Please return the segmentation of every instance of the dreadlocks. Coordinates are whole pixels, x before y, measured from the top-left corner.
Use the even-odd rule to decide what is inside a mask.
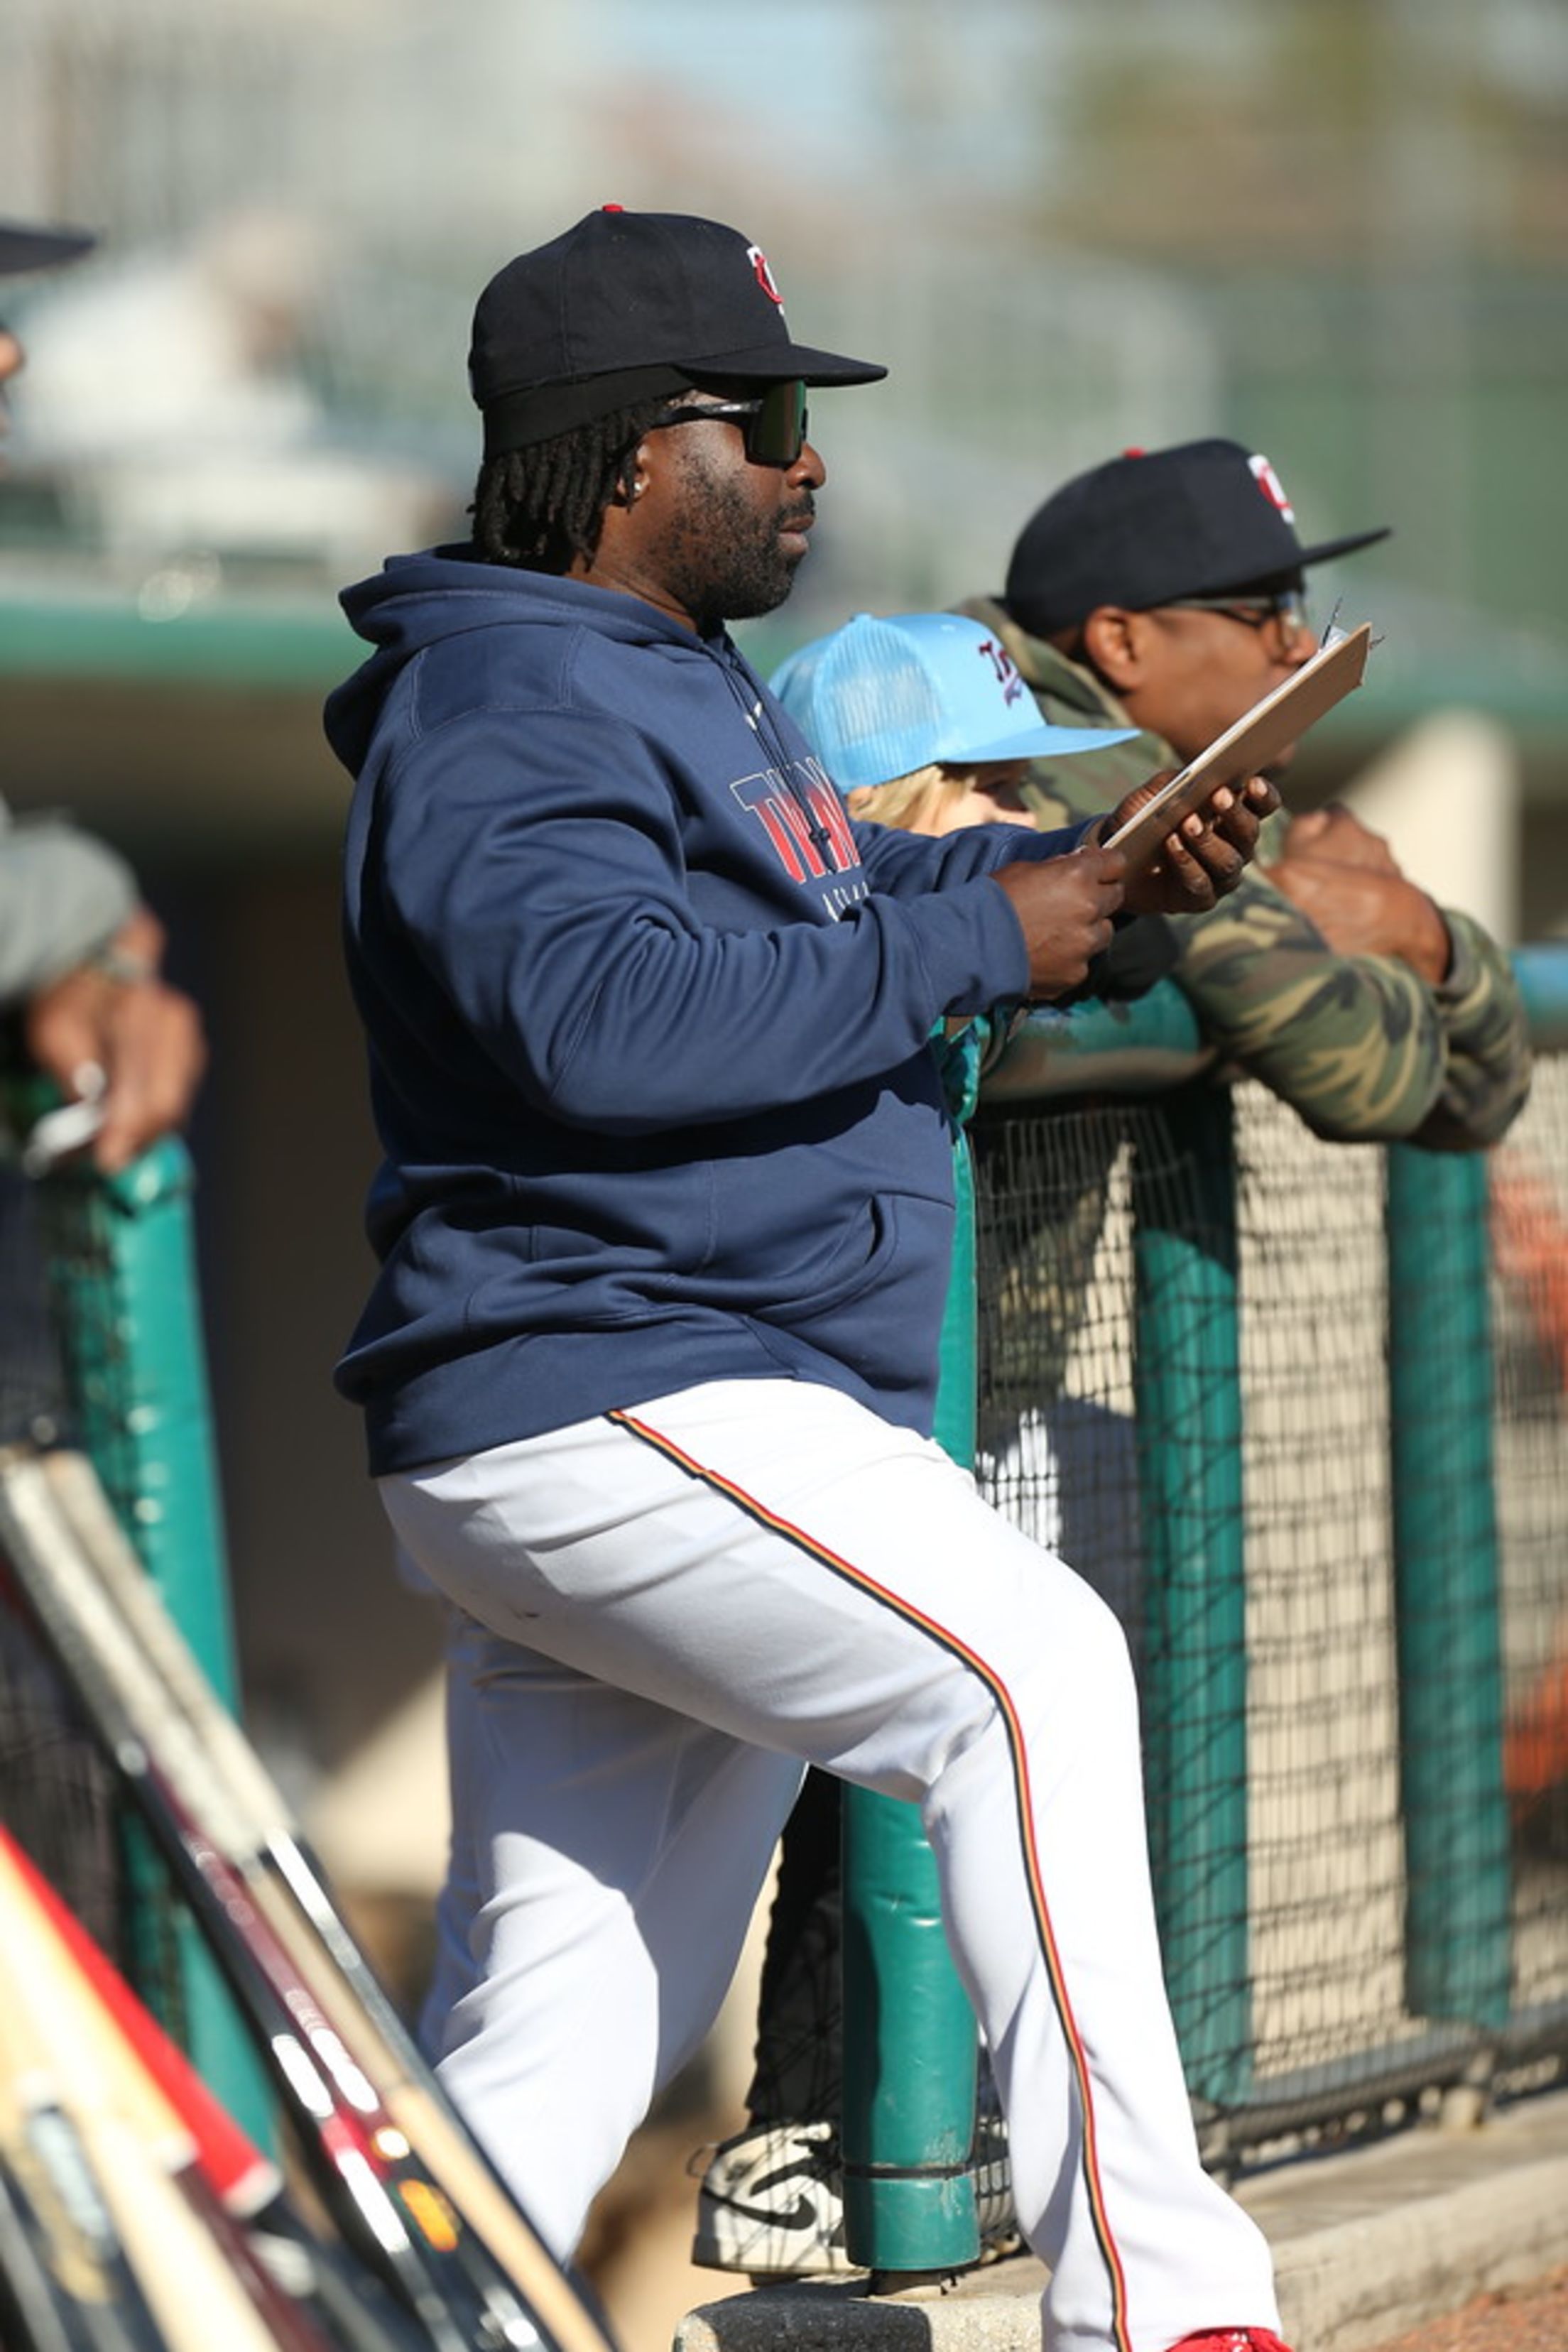
[[[479,475],[473,506],[475,548],[485,561],[556,574],[564,573],[577,555],[591,559],[597,548],[605,509],[616,493],[629,495],[637,446],[669,401],[668,397],[644,401],[586,422],[548,440],[485,459]]]

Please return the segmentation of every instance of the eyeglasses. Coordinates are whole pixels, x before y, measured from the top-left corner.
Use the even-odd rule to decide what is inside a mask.
[[[757,399],[671,407],[654,418],[652,430],[688,422],[717,419],[740,423],[748,461],[787,468],[798,460],[807,436],[806,386],[802,380],[784,380],[771,383]]]
[[[1307,601],[1303,591],[1291,589],[1258,596],[1214,597],[1197,596],[1170,600],[1170,608],[1212,612],[1258,631],[1275,623],[1287,643],[1310,629]]]

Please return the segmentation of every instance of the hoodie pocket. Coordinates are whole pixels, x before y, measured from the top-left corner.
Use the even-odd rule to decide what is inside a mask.
[[[890,1194],[868,1197],[858,1215],[828,1232],[797,1228],[789,1234],[790,1254],[769,1280],[760,1267],[753,1272],[754,1314],[789,1329],[853,1305],[893,1271],[900,1257],[900,1202]]]
[[[954,1219],[952,1205],[913,1194],[881,1194],[868,1202],[865,1225],[852,1262],[841,1252],[834,1279],[759,1307],[756,1318],[850,1369],[885,1396],[929,1396],[934,1383],[940,1328],[950,1278]]]

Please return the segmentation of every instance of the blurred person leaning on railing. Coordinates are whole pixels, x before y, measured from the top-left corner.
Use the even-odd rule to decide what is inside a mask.
[[[38,1074],[58,1090],[63,1104],[33,1127],[34,1151],[48,1159],[88,1150],[100,1173],[111,1177],[186,1118],[205,1062],[202,1021],[192,1000],[162,979],[164,929],[143,902],[132,868],[110,846],[58,816],[16,820],[0,800],[0,1076]],[[25,1624],[0,1591],[0,1815],[48,1873],[100,1941],[114,1949],[121,1923],[112,1795],[105,1768],[76,1725],[51,1669]],[[31,1185],[14,1169],[0,1165],[0,1439],[58,1431],[65,1387],[56,1330],[47,1304]],[[0,222],[0,278],[75,259],[93,242],[83,233]],[[18,337],[0,325],[0,435],[5,427],[4,387],[26,362]]]
[[[23,1057],[57,1086],[66,1100],[88,1106],[81,1131],[92,1127],[92,1157],[106,1173],[123,1167],[160,1134],[184,1122],[205,1063],[201,1021],[193,1002],[161,978],[165,935],[157,919],[142,903],[130,868],[105,845],[58,818],[18,823],[0,801],[0,1009],[13,1024]],[[91,237],[80,232],[0,223],[0,278],[73,260],[91,246]],[[0,326],[0,387],[25,365],[24,349],[15,333]]]

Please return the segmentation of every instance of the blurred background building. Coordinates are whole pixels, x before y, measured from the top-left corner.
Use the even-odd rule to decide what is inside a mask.
[[[800,333],[889,362],[884,387],[819,398],[813,427],[831,472],[809,566],[789,607],[745,633],[763,665],[858,608],[908,609],[997,587],[1016,530],[1058,479],[1121,449],[1223,431],[1270,454],[1310,539],[1389,520],[1396,535],[1324,585],[1384,634],[1371,684],[1313,740],[1295,789],[1320,798],[1375,761],[1371,797],[1415,877],[1520,937],[1568,923],[1568,10],[1557,0],[804,0],[778,12],[670,0],[10,0],[0,25],[0,215],[91,224],[102,247],[74,271],[5,289],[29,346],[0,503],[0,693],[8,799],[70,807],[132,854],[172,929],[175,971],[205,1004],[215,1056],[196,1131],[206,1288],[244,1671],[252,1719],[300,1796],[353,1822],[357,1866],[390,1885],[424,1883],[439,1845],[439,1792],[429,1785],[431,1610],[395,1584],[354,1421],[328,1377],[369,1276],[358,1213],[374,1159],[357,1034],[338,966],[335,861],[347,787],[321,740],[320,699],[357,657],[334,594],[392,550],[460,534],[479,444],[463,369],[472,298],[492,269],[604,201],[727,218],[767,247]]]

